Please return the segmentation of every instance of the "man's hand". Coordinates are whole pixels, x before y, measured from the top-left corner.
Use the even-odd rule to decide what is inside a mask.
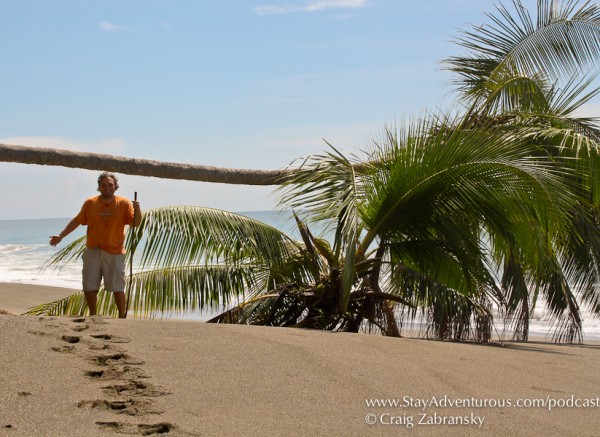
[[[132,202],[134,210],[134,219],[133,223],[136,227],[140,225],[142,216],[140,205],[138,201],[134,200]]]
[[[76,217],[70,221],[62,232],[58,235],[50,236],[50,245],[55,246],[62,241],[62,239],[68,235],[79,226],[79,222],[78,224]]]

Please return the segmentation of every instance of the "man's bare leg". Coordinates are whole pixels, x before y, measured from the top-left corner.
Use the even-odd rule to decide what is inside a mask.
[[[125,293],[123,292],[114,292],[114,298],[119,314],[119,318],[125,318],[126,316],[126,304]]]
[[[87,305],[89,309],[89,312],[91,316],[96,315],[97,309],[97,297],[98,291],[84,291],[84,293]]]

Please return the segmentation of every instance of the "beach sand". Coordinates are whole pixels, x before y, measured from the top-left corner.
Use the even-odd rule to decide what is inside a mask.
[[[265,327],[206,324],[198,321],[122,320],[94,317],[36,317],[0,315],[0,436],[105,436],[128,435],[214,436],[368,436],[404,435],[431,436],[597,436],[600,428],[600,346],[594,344],[571,346],[539,342],[485,345]],[[8,298],[18,294],[11,284],[0,285],[0,307],[20,309],[24,302],[14,303]],[[407,405],[400,407],[367,405],[366,399],[398,400]],[[563,407],[520,407],[516,403],[538,401],[561,403]],[[31,289],[29,306],[39,303],[35,289]],[[423,406],[423,400],[438,404]]]
[[[32,307],[64,298],[79,291],[76,290],[58,287],[34,285],[15,283],[0,283],[0,308],[15,314],[22,314]]]

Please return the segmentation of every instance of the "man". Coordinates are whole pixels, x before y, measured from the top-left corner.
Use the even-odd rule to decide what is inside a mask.
[[[65,237],[80,225],[87,225],[86,240],[86,248],[83,255],[83,265],[82,282],[85,298],[91,315],[96,315],[97,294],[103,277],[105,290],[112,291],[120,318],[126,318],[125,277],[125,225],[132,225],[139,226],[142,216],[138,201],[132,202],[125,198],[115,195],[115,191],[119,188],[117,177],[113,174],[105,172],[98,177],[98,189],[100,195],[88,198],[84,203],[79,214],[68,223],[61,233],[50,237],[50,244],[55,247]]]

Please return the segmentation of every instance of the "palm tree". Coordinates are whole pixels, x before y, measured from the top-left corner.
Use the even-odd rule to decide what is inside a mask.
[[[364,305],[389,318],[390,311],[380,307],[394,301],[403,303],[412,317],[420,309],[437,337],[458,339],[472,336],[484,341],[490,338],[492,304],[505,306],[504,294],[496,284],[492,266],[493,254],[487,242],[509,240],[528,250],[530,260],[545,256],[544,247],[533,246],[532,242],[559,237],[564,232],[575,186],[562,179],[563,170],[557,169],[545,156],[533,157],[534,149],[526,139],[507,135],[493,127],[474,130],[452,129],[435,129],[440,125],[456,126],[457,121],[435,121],[416,124],[396,134],[389,129],[363,163],[364,172],[358,174],[352,164],[339,165],[340,156],[329,155],[313,161],[288,184],[292,189],[283,197],[295,206],[303,206],[314,221],[333,216],[337,219],[337,252],[344,256],[343,302],[352,301],[358,290],[384,290],[396,298],[380,296]],[[358,266],[368,261],[372,262],[364,273]],[[380,163],[366,168],[364,163]],[[346,176],[341,178],[342,168],[346,168]]]
[[[492,303],[503,304],[503,297],[485,260],[490,258],[482,241],[484,228],[494,238],[513,238],[526,247],[532,240],[558,236],[566,220],[565,212],[572,204],[571,187],[546,157],[533,158],[527,142],[490,129],[448,131],[434,128],[440,123],[417,121],[415,126],[397,134],[388,129],[382,142],[362,159],[351,161],[336,151],[307,160],[283,188],[282,205],[299,208],[309,221],[331,221],[333,242],[314,237],[305,222],[296,216],[302,241],[297,241],[268,226],[234,214],[202,208],[169,208],[147,211],[138,232],[143,235],[140,273],[133,276],[133,310],[148,313],[222,307],[240,302],[211,321],[305,327],[356,332],[363,327],[390,335],[400,335],[394,305],[409,309],[414,317],[419,310],[427,319],[435,337],[461,339],[473,337],[486,342],[491,337]],[[31,313],[80,312],[85,306],[79,295],[38,308]],[[82,249],[82,239],[59,253],[62,262]],[[533,247],[532,256],[541,256]],[[562,195],[549,196],[554,190]]]
[[[464,33],[457,43],[468,51],[466,55],[447,58],[446,63],[449,70],[457,74],[456,85],[467,109],[462,128],[475,128],[482,123],[490,123],[527,138],[539,147],[538,153],[548,155],[559,167],[572,170],[564,176],[579,186],[576,203],[569,212],[572,225],[568,234],[547,247],[553,258],[543,269],[529,264],[513,246],[509,255],[497,260],[503,269],[502,285],[507,295],[507,313],[515,318],[517,336],[526,340],[531,309],[540,295],[544,296],[549,309],[556,319],[560,333],[570,340],[579,332],[581,324],[579,302],[589,305],[594,313],[600,313],[600,297],[598,293],[600,251],[599,188],[598,181],[600,132],[597,119],[573,117],[575,110],[599,93],[600,88],[589,89],[597,75],[600,50],[600,6],[586,1],[581,7],[577,1],[538,0],[536,22],[518,0],[513,2],[516,14],[512,15],[504,5],[497,6],[498,15],[490,15],[492,24]]]
[[[280,190],[282,208],[295,210],[300,239],[292,238],[266,225],[234,214],[202,208],[169,208],[148,211],[132,243],[142,250],[140,272],[131,278],[133,311],[150,314],[210,307],[225,310],[211,321],[305,327],[355,332],[363,328],[389,335],[400,335],[402,321],[420,316],[426,321],[427,333],[438,338],[490,340],[495,308],[514,325],[517,338],[527,339],[529,317],[538,297],[543,296],[556,321],[556,340],[573,341],[581,338],[580,302],[600,314],[599,266],[600,255],[598,125],[594,120],[573,118],[572,111],[599,91],[589,92],[600,48],[599,7],[586,3],[576,10],[576,2],[538,1],[538,24],[533,23],[524,7],[516,0],[517,20],[501,5],[490,26],[467,32],[459,42],[470,54],[445,60],[449,69],[455,73],[465,108],[458,116],[434,114],[385,130],[361,156],[349,158],[335,149],[306,159],[299,167],[290,168]],[[84,301],[75,297],[37,308],[31,312],[80,312]],[[83,242],[77,242],[57,255],[56,262],[66,261],[79,251]],[[325,222],[329,238],[316,237],[310,228]],[[587,65],[592,69],[578,80],[572,73],[575,65]],[[569,77],[561,88],[557,79]]]

